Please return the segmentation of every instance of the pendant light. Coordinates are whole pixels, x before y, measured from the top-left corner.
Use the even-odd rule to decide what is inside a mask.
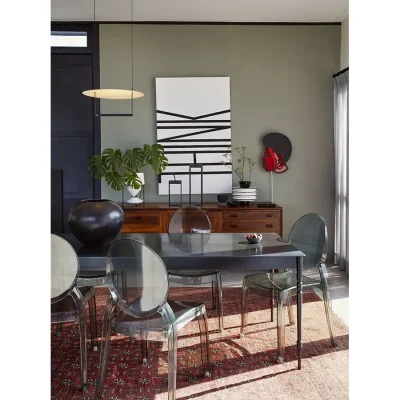
[[[132,54],[131,58],[132,64],[132,90],[124,89],[92,89],[81,92],[86,96],[91,97],[95,99],[95,114],[98,116],[122,116],[133,115],[133,111],[132,114],[97,114],[96,109],[96,99],[124,100],[131,100],[142,97],[145,95],[141,92],[133,90],[133,0],[131,0],[131,44]],[[96,8],[96,0],[94,0],[94,24],[95,26]]]

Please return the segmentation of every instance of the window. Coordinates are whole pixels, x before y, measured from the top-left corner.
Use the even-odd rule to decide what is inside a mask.
[[[51,47],[75,47],[86,48],[88,44],[87,32],[67,31],[51,31]]]

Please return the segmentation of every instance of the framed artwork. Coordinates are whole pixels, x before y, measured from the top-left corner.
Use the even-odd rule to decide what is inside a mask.
[[[159,181],[159,195],[168,195],[169,180],[182,179],[182,194],[189,194],[189,164],[201,164],[203,168],[203,194],[209,194],[232,193],[232,172],[230,166],[222,163],[227,160],[222,156],[230,152],[231,140],[230,83],[230,77],[189,77],[185,78],[156,78],[157,142],[164,146],[169,163],[167,168],[161,175]],[[196,194],[201,194],[201,172],[193,172],[191,178],[192,182],[191,193]]]

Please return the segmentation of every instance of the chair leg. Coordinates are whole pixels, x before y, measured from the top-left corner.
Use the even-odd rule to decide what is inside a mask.
[[[110,343],[111,325],[110,321],[113,314],[114,306],[112,298],[110,296],[104,310],[104,315],[102,335],[102,340],[100,348],[100,353],[99,370],[96,385],[95,399],[100,400],[104,389],[104,382],[106,374],[109,352]]]
[[[216,279],[217,309],[219,324],[219,332],[223,332],[224,328],[223,321],[223,312],[222,291],[222,282],[221,273],[218,271],[215,275]]]
[[[284,359],[285,341],[285,322],[284,303],[285,305],[284,292],[282,291],[278,291],[277,315],[277,361],[282,364]]]
[[[177,336],[176,327],[172,328],[168,338],[168,400],[176,400],[176,386],[177,364]]]
[[[58,324],[57,322],[56,330],[56,334],[57,336],[61,336],[62,330],[62,324],[60,321]]]
[[[240,338],[244,338],[245,333],[244,332],[247,325],[248,315],[248,288],[246,284],[246,279],[245,277],[243,284],[242,294],[241,313],[241,323],[240,334]]]
[[[86,335],[86,316],[85,312],[83,312],[79,319],[80,342],[81,363],[82,383],[82,389],[85,393],[87,390],[87,358]]]
[[[289,322],[290,325],[294,325],[295,323],[295,321],[293,311],[293,306],[291,300],[291,295],[289,295],[287,301],[287,307]]]
[[[318,267],[319,269],[321,281],[321,287],[323,295],[324,304],[325,310],[328,326],[332,347],[337,347],[337,344],[334,338],[332,323],[332,308],[330,298],[330,288],[328,282],[329,277],[327,269],[325,264],[321,263]]]
[[[122,272],[114,272],[113,275],[114,275],[115,285],[116,287],[120,287],[120,279]],[[117,315],[117,309],[116,305],[113,309],[113,317],[116,317]],[[126,297],[124,297],[124,292],[123,295],[124,299],[126,299]]]
[[[91,343],[93,352],[98,350],[97,343],[98,336],[97,327],[97,313],[96,304],[95,289],[93,288],[94,293],[92,297],[90,299],[88,303],[89,308],[90,324]]]
[[[145,366],[146,365],[148,361],[148,341],[143,339],[141,341],[142,362]]]
[[[212,309],[215,310],[216,310],[216,306],[217,290],[217,285],[214,279],[212,281]]]
[[[87,358],[86,335],[86,317],[85,306],[83,302],[83,297],[79,290],[75,287],[71,293],[74,302],[77,309],[79,321],[80,346],[81,367],[82,381],[82,391],[85,392],[87,391]]]
[[[204,308],[204,313],[197,318],[198,320],[200,335],[201,353],[202,361],[205,377],[211,377],[211,369],[209,349],[209,341],[208,326],[208,322],[206,312]]]
[[[324,285],[323,284],[322,293],[323,291],[323,296],[325,311],[328,326],[332,347],[336,347],[338,346],[335,340],[333,332],[332,321],[332,309],[330,301],[330,292],[329,288]]]

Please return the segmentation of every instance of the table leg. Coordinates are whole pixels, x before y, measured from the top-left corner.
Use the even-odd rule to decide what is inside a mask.
[[[302,313],[303,293],[302,286],[303,264],[303,257],[296,257],[297,275],[297,333],[298,337],[297,341],[298,361],[298,369],[301,369],[302,345]]]

